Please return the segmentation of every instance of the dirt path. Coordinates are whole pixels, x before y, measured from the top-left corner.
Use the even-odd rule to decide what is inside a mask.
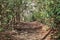
[[[37,22],[34,22],[30,23],[22,23],[18,24],[21,26],[16,27],[18,26],[14,26],[14,30],[10,31],[0,32],[0,40],[48,40],[46,37],[48,36],[51,30],[49,29],[47,25],[42,25],[41,23]],[[50,40],[50,38],[48,39]],[[46,29],[47,29],[47,30],[46,31]]]

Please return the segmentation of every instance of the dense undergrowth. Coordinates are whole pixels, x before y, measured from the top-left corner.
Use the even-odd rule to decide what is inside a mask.
[[[34,21],[38,21],[44,24],[48,25],[52,28],[57,28],[58,29],[58,33],[55,34],[59,36],[60,36],[60,33],[58,28],[60,28],[60,1],[58,0],[0,0],[0,16],[1,22],[0,20],[1,24],[0,22],[1,26],[0,24],[0,31],[4,30],[3,29],[3,25],[7,25],[9,22],[11,20],[17,15],[18,18],[16,19],[20,19],[17,21],[26,21],[24,22],[28,21],[29,22]]]

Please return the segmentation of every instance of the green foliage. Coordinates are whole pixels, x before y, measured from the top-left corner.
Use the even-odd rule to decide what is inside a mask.
[[[0,28],[0,32],[4,31],[3,30],[3,28]]]
[[[32,17],[29,17],[28,18],[24,16],[24,20],[26,21],[27,20],[27,21],[31,21],[35,19],[36,20],[40,21],[41,22],[46,24],[51,24],[51,21],[53,17],[53,19],[56,19],[60,21],[60,1],[57,0],[35,0],[36,3],[36,5],[35,5],[36,7],[35,8],[37,9],[32,12]],[[2,23],[8,23],[9,20],[11,20],[16,14],[17,11],[21,11],[22,10],[23,11],[23,10],[26,10],[28,8],[28,9],[31,9],[28,7],[25,6],[27,4],[28,1],[32,3],[32,0],[28,0],[26,1],[26,0],[0,0],[1,4],[0,5],[3,6],[1,8],[2,9],[3,13],[0,13],[5,17],[3,17]],[[32,19],[33,16],[35,17]],[[3,15],[3,14],[6,14],[6,15]],[[23,2],[25,2],[25,4]],[[19,12],[18,14],[20,14]],[[17,9],[17,8],[19,8]],[[20,9],[22,9],[20,10]],[[38,10],[36,11],[36,10]],[[16,7],[16,8],[15,7]],[[14,9],[15,8],[15,9]],[[53,21],[54,21],[54,20]],[[54,24],[54,23],[53,24]]]
[[[1,9],[2,9],[1,13],[2,17],[2,22],[3,24],[7,24],[15,15],[16,13],[13,11],[16,9],[12,9],[16,6],[18,7],[22,4],[22,0],[0,0]]]

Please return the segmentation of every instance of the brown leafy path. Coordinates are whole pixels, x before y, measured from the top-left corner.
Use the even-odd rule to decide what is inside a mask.
[[[51,30],[48,26],[43,24],[36,21],[34,22],[22,22],[13,24],[13,26],[14,30],[2,32],[0,32],[0,40],[51,40],[51,34],[50,36]],[[11,24],[10,26],[12,26]]]

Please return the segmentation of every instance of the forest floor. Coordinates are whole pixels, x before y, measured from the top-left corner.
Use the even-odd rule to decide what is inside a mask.
[[[18,25],[20,26],[16,26],[12,27],[14,28],[14,30],[10,30],[2,32],[0,32],[0,40],[51,40],[52,30],[46,25],[42,24],[38,22],[33,22],[25,23],[23,22],[22,24],[22,22]]]

